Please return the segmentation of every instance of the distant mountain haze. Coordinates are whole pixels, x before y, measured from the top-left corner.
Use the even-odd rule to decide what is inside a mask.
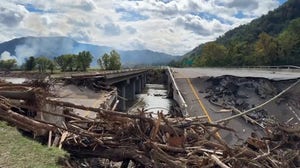
[[[94,45],[90,44],[80,43],[70,38],[66,37],[22,37],[20,38],[16,38],[6,42],[0,43],[0,54],[2,59],[15,58],[19,65],[23,63],[25,59],[31,56],[37,57],[41,56],[45,56],[52,59],[63,54],[76,54],[82,51],[90,51],[94,58],[91,66],[97,66],[97,59],[105,53],[109,52],[114,49],[111,47]],[[115,49],[120,55],[122,64],[125,66],[146,65],[156,65],[167,64],[173,60],[179,60],[180,57],[158,52],[156,52],[149,50],[127,50],[129,51]]]

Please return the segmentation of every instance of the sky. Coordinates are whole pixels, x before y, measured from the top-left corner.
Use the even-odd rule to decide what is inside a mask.
[[[26,36],[66,36],[74,39],[80,42],[112,47],[123,50],[148,49],[175,55],[180,55],[184,54],[200,44],[205,42],[214,40],[227,31],[242,24],[245,24],[258,17],[276,8],[287,0],[25,0],[1,0],[0,13],[0,43],[14,38]]]

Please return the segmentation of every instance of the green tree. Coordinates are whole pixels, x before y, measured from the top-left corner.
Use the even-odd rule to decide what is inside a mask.
[[[106,53],[101,57],[97,60],[98,63],[101,68],[107,70],[117,70],[121,69],[121,64],[120,55],[114,50],[113,50],[108,54]]]
[[[71,54],[67,54],[56,57],[54,59],[56,63],[60,68],[62,72],[69,71],[86,71],[92,61],[93,57],[89,51],[83,51],[78,54],[79,55]]]
[[[77,56],[73,54],[64,54],[66,55],[62,55],[54,58],[54,60],[56,63],[60,68],[62,72],[68,71],[72,71],[76,68],[77,64]]]
[[[63,55],[61,55],[57,57],[54,57],[54,60],[58,66],[59,66],[62,72],[65,72],[67,67],[67,66],[66,62],[64,58],[66,56]]]
[[[228,53],[227,51],[226,64],[229,66],[240,66],[249,65],[253,64],[254,60],[253,62],[252,52],[253,53],[252,45],[247,42],[239,41],[232,41],[234,42],[230,42],[227,47]]]
[[[97,61],[99,65],[102,69],[107,69],[109,66],[110,59],[110,55],[106,53],[101,57],[103,58],[99,58]],[[100,62],[101,64],[102,65],[99,64]]]
[[[227,50],[223,45],[213,42],[208,42],[210,43],[206,43],[203,47],[201,55],[195,61],[194,65],[197,66],[222,66],[226,65],[226,62]]]
[[[121,64],[120,55],[114,50],[113,49],[110,53],[110,57],[109,68],[111,70],[117,70],[121,69]]]
[[[25,68],[26,71],[30,71],[34,70],[34,69],[36,65],[36,61],[34,57],[32,56],[31,56],[25,60],[25,66],[24,64]]]
[[[255,51],[254,55],[256,64],[259,65],[276,65],[279,59],[279,46],[277,40],[271,36],[266,33],[261,33],[258,40],[255,44]]]
[[[53,61],[46,57],[42,56],[37,58],[36,59],[36,65],[39,71],[40,72],[44,72],[42,73],[46,72],[47,69],[50,69],[52,73],[54,65]]]
[[[280,55],[281,55],[280,59],[282,64],[292,64],[299,65],[300,63],[300,18],[299,18],[291,21],[287,28],[278,36],[278,39],[280,47]]]
[[[84,71],[88,70],[86,69],[89,68],[90,64],[92,61],[93,57],[89,51],[81,51],[83,52],[79,52],[79,54],[78,54],[76,62],[77,62],[77,70]]]
[[[14,67],[16,67],[16,63],[17,63],[15,59],[10,59],[6,60],[0,60],[0,69],[4,70],[9,71]]]
[[[49,61],[48,68],[49,69],[52,74],[55,68],[55,65],[54,61],[51,61],[50,63]]]

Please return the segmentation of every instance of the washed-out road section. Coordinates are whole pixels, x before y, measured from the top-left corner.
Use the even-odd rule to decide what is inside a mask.
[[[300,71],[294,70],[289,71],[287,70],[283,71],[269,70],[243,69],[214,68],[172,68],[172,72],[179,89],[185,100],[187,105],[187,110],[188,116],[207,116],[208,121],[215,121],[231,116],[232,114],[231,112],[227,113],[217,113],[217,111],[221,109],[215,106],[214,106],[206,99],[204,94],[207,83],[204,81],[209,77],[216,77],[226,75],[230,75],[240,77],[250,77],[265,78],[275,80],[284,80],[300,78]],[[227,131],[219,131],[218,135],[228,143],[233,145],[239,143],[243,142],[247,137],[250,137],[253,132],[259,135],[263,136],[263,130],[257,126],[247,123],[241,118],[236,119],[232,120],[225,126],[227,126],[236,130],[236,133]]]

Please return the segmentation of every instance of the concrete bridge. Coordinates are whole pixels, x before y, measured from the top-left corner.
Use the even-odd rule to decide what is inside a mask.
[[[146,86],[147,72],[149,70],[134,70],[136,71],[131,71],[122,73],[110,74],[105,76],[104,80],[104,84],[107,85],[113,85],[117,87],[118,89],[118,94],[119,98],[118,109],[122,111],[126,111],[127,106],[126,102],[135,100],[135,95],[141,93],[145,87]]]
[[[119,98],[114,101],[119,101],[118,105],[118,109],[122,111],[126,110],[127,106],[126,102],[135,100],[135,95],[141,93],[145,87],[147,78],[146,76],[149,69],[130,69],[126,70],[122,70],[108,71],[96,72],[74,73],[68,73],[60,74],[56,76],[52,76],[52,78],[66,79],[70,80],[74,79],[75,80],[88,80],[101,85],[102,86],[106,87],[113,86],[117,87],[118,93],[118,97]]]

